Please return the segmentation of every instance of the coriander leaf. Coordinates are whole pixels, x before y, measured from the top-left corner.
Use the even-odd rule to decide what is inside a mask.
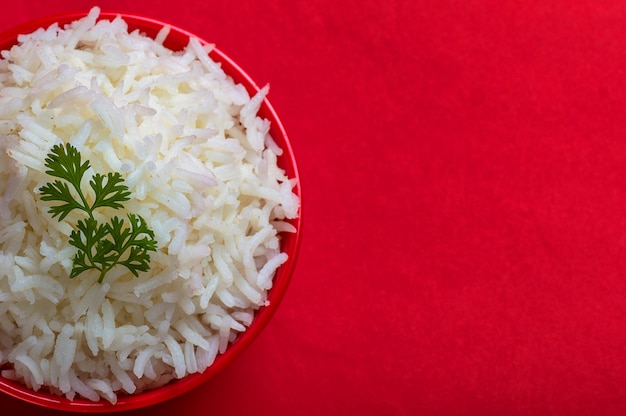
[[[116,173],[108,173],[106,183],[104,183],[104,176],[96,173],[91,180],[90,185],[96,195],[95,200],[92,206],[92,209],[105,206],[117,209],[124,207],[121,203],[130,199],[130,193],[123,179],[119,173],[115,172]]]
[[[125,266],[136,276],[138,276],[138,271],[147,271],[149,268],[149,263],[150,257],[147,251],[156,251],[156,244],[153,231],[149,229],[143,217],[133,214],[128,214],[130,228],[124,228],[124,220],[114,216],[108,225],[110,234],[113,238],[115,245],[114,249],[119,255],[117,263]],[[121,259],[121,256],[130,248],[130,253],[126,259]],[[143,234],[147,235],[142,238],[138,238]]]
[[[108,233],[107,226],[106,224],[99,224],[95,219],[90,217],[85,220],[79,220],[77,224],[77,230],[72,231],[70,238],[70,244],[79,249],[86,252],[91,259],[93,256],[93,247],[97,245]]]
[[[124,220],[117,217],[113,217],[108,225],[108,233],[112,236],[114,243],[113,249],[122,254],[125,250],[126,245],[126,241],[131,233],[131,230],[128,228],[124,228]]]
[[[89,160],[81,164],[81,157],[80,153],[75,147],[68,143],[65,147],[60,144],[53,146],[51,152],[45,160],[45,166],[49,169],[45,172],[52,176],[67,180],[71,184],[79,191],[81,180],[85,173],[90,167]]]
[[[149,271],[150,263],[149,251],[156,251],[157,244],[154,238],[154,233],[148,226],[144,218],[131,213],[127,214],[129,221],[129,227],[117,216],[113,216],[109,222],[99,223],[94,216],[94,209],[101,207],[109,207],[115,209],[123,208],[122,202],[128,201],[131,195],[121,175],[117,172],[104,175],[97,173],[90,179],[89,184],[94,193],[94,203],[89,204],[81,188],[83,177],[90,166],[89,161],[82,163],[80,152],[71,144],[54,146],[44,162],[49,169],[46,173],[66,181],[56,180],[41,187],[41,201],[58,201],[63,203],[52,207],[48,211],[61,222],[74,208],[84,212],[88,218],[78,220],[75,230],[71,231],[69,243],[78,250],[73,259],[73,266],[69,277],[72,279],[84,272],[92,269],[99,271],[98,282],[102,282],[105,275],[117,265],[125,266],[136,278],[140,272]],[[73,186],[77,199],[66,182]]]
[[[94,268],[88,261],[86,257],[86,252],[78,250],[73,259],[73,266],[69,278],[72,279],[76,278],[79,275],[84,272]]]
[[[70,183],[78,195],[79,199],[78,201],[70,190],[67,184],[58,180],[47,184],[39,189],[42,194],[41,199],[45,201],[60,201],[65,203],[51,208],[47,211],[54,217],[58,215],[61,222],[72,210],[77,209],[86,211],[90,211],[89,206],[80,188],[81,180],[85,173],[90,167],[89,161],[81,163],[81,156],[77,149],[68,143],[65,147],[61,144],[53,146],[45,161],[45,166],[49,169],[45,172],[54,177],[58,177]]]
[[[132,246],[130,250],[129,256],[124,260],[120,260],[119,263],[127,268],[132,272],[134,276],[138,276],[139,271],[144,272],[149,270],[150,257],[146,249],[142,248],[138,246]]]
[[[94,218],[88,218],[85,220],[79,220],[77,224],[77,230],[72,231],[70,235],[70,244],[78,249],[73,261],[73,268],[69,277],[73,279],[84,271],[91,269],[102,269],[95,264],[106,264],[106,254],[101,252],[103,244],[106,245],[104,238],[107,234],[106,224],[99,224]]]
[[[62,221],[73,209],[85,210],[84,206],[78,201],[75,198],[72,194],[67,183],[57,180],[52,183],[49,183],[40,188],[41,194],[42,192],[41,200],[46,201],[61,201],[65,203],[59,205],[50,207],[48,211],[53,217],[59,216],[59,221]]]
[[[157,242],[154,238],[154,233],[148,226],[145,220],[142,216],[133,214],[128,214],[128,217],[131,223],[132,233],[134,240],[135,245],[143,247],[147,250],[156,251],[157,246]],[[136,238],[141,234],[145,234],[148,236],[141,239]]]

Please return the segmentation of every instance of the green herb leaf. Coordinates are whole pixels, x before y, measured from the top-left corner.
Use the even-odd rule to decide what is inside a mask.
[[[78,201],[75,198],[72,194],[67,183],[57,180],[52,183],[50,183],[40,188],[42,195],[41,199],[44,201],[60,201],[64,202],[63,204],[51,207],[48,212],[54,217],[59,216],[59,221],[62,221],[72,210],[76,209],[85,210],[85,207]]]
[[[45,172],[66,181],[56,180],[41,187],[41,201],[58,201],[62,204],[49,207],[49,213],[61,222],[74,208],[83,211],[88,217],[78,221],[70,236],[69,243],[77,249],[73,262],[73,267],[69,277],[72,279],[84,272],[93,269],[99,271],[98,281],[102,282],[106,274],[115,266],[122,265],[137,277],[139,272],[149,271],[150,265],[150,251],[156,251],[157,244],[154,238],[154,232],[148,227],[144,218],[133,213],[128,213],[129,228],[119,216],[113,216],[109,222],[102,224],[98,222],[94,216],[94,209],[102,207],[117,209],[123,208],[122,202],[130,200],[130,193],[120,173],[109,173],[105,176],[97,173],[90,179],[89,184],[94,194],[94,201],[90,204],[81,188],[83,177],[90,167],[89,162],[81,162],[81,153],[74,147],[69,144],[54,146],[44,163],[49,170]]]
[[[65,146],[58,144],[51,149],[51,152],[45,160],[45,166],[50,169],[45,172],[52,176],[67,180],[76,188],[80,188],[80,183],[83,176],[90,167],[89,161],[81,163],[81,154],[75,147],[69,144]]]
[[[124,184],[124,180],[119,173],[115,172],[116,173],[108,173],[106,183],[103,182],[105,177],[99,174],[95,174],[90,182],[90,185],[96,196],[96,197],[91,209],[107,206],[116,209],[122,208],[124,206],[120,203],[130,199],[130,193]]]

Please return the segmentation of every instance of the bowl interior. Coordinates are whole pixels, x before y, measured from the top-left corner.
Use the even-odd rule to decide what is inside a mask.
[[[35,392],[19,383],[0,377],[0,390],[14,397],[30,403],[54,409],[81,412],[105,412],[129,410],[156,404],[180,395],[196,387],[218,373],[234,359],[254,340],[267,324],[276,310],[291,280],[299,250],[301,223],[301,215],[296,219],[291,221],[297,231],[293,233],[282,233],[281,238],[281,250],[289,254],[289,259],[277,270],[273,285],[268,294],[269,305],[258,310],[253,321],[247,330],[238,336],[225,352],[217,356],[213,364],[203,374],[194,374],[168,384],[157,389],[133,395],[118,395],[118,400],[115,406],[104,400],[93,402],[83,399],[70,400],[41,391]],[[285,170],[288,177],[296,179],[298,183],[293,192],[300,197],[299,175],[293,151],[284,128],[269,101],[265,99],[258,114],[271,122],[270,132],[278,145],[283,149],[283,153],[278,159],[279,166]],[[18,35],[32,32],[39,28],[45,28],[56,22],[61,26],[86,16],[86,11],[45,17],[22,24],[0,34],[0,50],[9,49],[16,44]],[[131,14],[111,12],[102,12],[99,19],[112,19],[119,15],[127,22],[131,31],[137,29],[153,38],[166,23],[153,19]],[[252,79],[234,62],[218,49],[214,48],[210,53],[211,58],[220,63],[225,72],[247,89],[250,95],[255,94],[259,89]],[[198,37],[180,28],[170,25],[171,30],[164,44],[171,49],[180,50],[186,46],[190,36]]]

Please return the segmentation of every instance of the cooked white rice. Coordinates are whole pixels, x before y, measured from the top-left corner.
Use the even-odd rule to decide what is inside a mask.
[[[278,233],[295,231],[287,220],[298,216],[299,199],[293,192],[294,182],[275,164],[281,151],[269,135],[269,122],[256,116],[268,87],[251,98],[243,86],[235,84],[208,55],[210,48],[193,38],[182,52],[173,52],[162,45],[169,29],[165,27],[154,40],[129,29],[121,18],[97,21],[99,9],[93,8],[87,17],[61,28],[57,25],[18,37],[18,45],[2,53],[0,64],[0,342],[1,376],[22,382],[34,390],[45,389],[71,399],[78,397],[116,402],[118,394],[134,394],[206,369],[251,322],[256,309],[265,304],[275,271],[288,259],[280,250]],[[91,173],[121,172],[133,196],[124,209],[143,216],[155,233],[159,251],[152,254],[151,270],[136,278],[123,266],[108,273],[100,285],[96,273],[84,273],[71,281],[68,277],[75,249],[68,244],[69,233],[81,214],[75,211],[61,223],[47,212],[52,204],[41,201],[38,189],[52,179],[45,172],[44,159],[54,144],[72,143],[93,166]]]

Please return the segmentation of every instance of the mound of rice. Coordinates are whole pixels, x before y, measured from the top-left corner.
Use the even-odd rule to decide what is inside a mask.
[[[256,310],[266,303],[276,269],[288,259],[280,250],[278,233],[296,231],[288,220],[298,216],[299,200],[293,191],[295,184],[276,164],[281,151],[269,134],[269,122],[256,115],[268,89],[250,97],[243,86],[234,83],[208,55],[211,48],[192,38],[183,51],[173,52],[162,45],[169,29],[165,26],[154,40],[128,28],[123,19],[98,20],[100,10],[94,7],[86,17],[62,28],[56,25],[19,37],[17,46],[2,52],[0,63],[0,333],[0,364],[3,377],[20,381],[35,390],[44,389],[71,399],[81,397],[95,401],[103,398],[115,404],[119,394],[135,394],[206,369],[251,322]],[[96,272],[69,279],[75,248],[68,244],[69,235],[82,213],[75,211],[61,223],[46,212],[52,204],[41,201],[38,189],[52,179],[45,173],[44,160],[54,144],[71,142],[94,167],[89,173],[121,172],[132,194],[124,209],[143,216],[155,233],[159,251],[152,254],[151,270],[135,278],[125,267],[114,268],[99,285]]]

